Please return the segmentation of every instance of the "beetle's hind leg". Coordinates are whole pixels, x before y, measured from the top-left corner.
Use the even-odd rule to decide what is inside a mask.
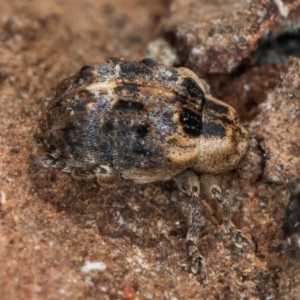
[[[185,171],[173,177],[177,183],[179,188],[189,196],[191,197],[191,202],[189,220],[189,226],[188,233],[186,239],[189,254],[192,259],[192,265],[191,270],[194,274],[198,273],[200,267],[201,276],[204,280],[206,277],[206,265],[204,259],[200,253],[197,247],[200,225],[200,220],[201,216],[199,196],[200,194],[200,184],[198,176],[194,172],[190,171]]]
[[[240,230],[239,231],[231,221],[231,209],[228,202],[222,195],[221,189],[218,182],[213,176],[209,175],[202,175],[200,178],[200,182],[201,192],[206,199],[213,199],[217,202],[220,207],[222,211],[222,215],[225,228],[227,232],[229,232],[232,237],[235,241],[240,242],[244,242],[248,244],[252,247],[255,247],[252,241],[242,234]]]

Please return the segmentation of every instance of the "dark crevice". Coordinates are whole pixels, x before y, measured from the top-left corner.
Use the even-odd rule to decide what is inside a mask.
[[[289,182],[289,188],[291,192],[288,204],[285,209],[285,215],[283,221],[282,230],[284,241],[278,245],[276,250],[277,252],[288,253],[289,258],[288,261],[288,266],[292,266],[299,265],[300,255],[300,248],[299,244],[300,232],[300,228],[299,224],[300,220],[300,185],[297,181]]]
[[[256,181],[257,183],[262,181],[263,179],[264,172],[266,165],[266,153],[262,146],[261,145],[262,140],[263,142],[263,138],[261,138],[257,137],[257,149],[260,153],[260,157],[262,158],[261,165],[261,172]]]
[[[170,29],[162,31],[160,34],[160,36],[169,43],[170,47],[176,51],[177,57],[175,61],[174,62],[173,67],[185,67],[186,65],[187,59],[189,56],[190,51],[190,47],[187,46],[187,42],[183,39],[178,37],[176,34],[176,29],[174,28],[170,28]]]
[[[258,48],[254,54],[255,64],[261,64],[266,63],[277,64],[286,61],[290,56],[300,58],[300,27],[291,25],[284,28],[280,28],[273,31],[271,30],[267,31],[265,35],[260,39],[258,41]]]

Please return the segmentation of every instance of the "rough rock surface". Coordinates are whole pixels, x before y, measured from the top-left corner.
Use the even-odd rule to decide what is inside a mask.
[[[287,182],[299,179],[300,119],[299,60],[291,59],[283,66],[249,66],[240,72],[235,71],[255,48],[265,29],[281,22],[285,9],[278,10],[280,1],[210,1],[173,1],[167,14],[168,1],[151,1],[151,5],[139,0],[122,1],[114,0],[97,2],[89,1],[31,1],[29,5],[20,0],[12,2],[2,1],[0,5],[0,196],[0,299],[262,299],[298,299],[300,286],[299,266],[287,266],[287,254],[278,253],[277,249],[282,240],[282,222],[290,191],[286,186]],[[203,283],[189,273],[184,242],[187,228],[188,198],[180,193],[173,182],[138,185],[129,183],[117,190],[103,190],[93,181],[75,181],[62,172],[40,168],[34,162],[40,151],[34,141],[35,128],[41,111],[45,107],[46,97],[51,97],[57,82],[75,72],[84,65],[100,62],[111,56],[122,56],[127,59],[137,60],[143,57],[147,43],[154,39],[160,27],[163,55],[154,47],[157,58],[174,57],[166,63],[184,64],[209,80],[214,95],[236,106],[243,119],[250,120],[248,127],[251,137],[250,149],[239,169],[219,177],[224,194],[230,201],[234,210],[233,222],[256,243],[256,249],[236,248],[224,232],[216,204],[203,201],[203,230],[198,245],[208,265],[208,280]],[[299,17],[299,1],[285,1],[284,8]],[[98,270],[88,271],[89,262],[100,262]]]
[[[299,138],[300,128],[300,85],[299,81],[300,59],[291,59],[287,69],[281,73],[275,89],[269,93],[265,102],[260,105],[258,115],[251,124],[251,132],[253,132],[259,141],[260,145],[262,149],[264,158],[263,179],[271,183],[284,183],[300,177],[300,142]]]
[[[183,64],[192,69],[195,69],[199,75],[206,75],[212,73],[228,73],[234,71],[244,59],[249,57],[250,53],[257,47],[257,40],[262,36],[266,29],[270,28],[282,21],[283,17],[283,12],[279,10],[277,2],[282,1],[264,0],[259,0],[253,1],[243,0],[239,1],[231,0],[224,1],[218,0],[210,1],[178,0],[174,0],[170,6],[169,15],[162,20],[161,35],[171,43],[176,49],[180,64]],[[299,1],[288,1],[291,3],[282,3],[289,12],[296,10],[299,5]],[[156,59],[160,60],[159,55]]]

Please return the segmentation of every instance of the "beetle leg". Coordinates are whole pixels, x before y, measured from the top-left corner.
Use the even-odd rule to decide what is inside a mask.
[[[49,168],[53,168],[62,169],[62,171],[70,173],[71,172],[71,168],[63,162],[59,161],[52,157],[53,156],[47,155],[49,156],[40,157],[36,159],[36,164],[42,165],[44,167]]]
[[[123,178],[122,178],[120,173],[117,171],[109,167],[103,166],[103,168],[100,167],[99,170],[96,170],[95,174],[97,178],[97,181],[100,186],[104,188],[113,188],[122,185],[123,181]]]
[[[73,168],[71,174],[72,178],[79,180],[84,179],[88,179],[93,178],[95,177],[95,173],[93,173],[93,172],[89,170],[85,170],[80,168]]]
[[[186,241],[188,248],[189,255],[192,259],[192,265],[191,270],[194,274],[198,273],[199,267],[200,267],[201,276],[205,279],[206,277],[206,265],[204,259],[201,255],[197,247],[199,233],[201,212],[200,209],[199,197],[200,193],[200,184],[198,176],[194,172],[190,171],[185,171],[173,177],[176,181],[179,188],[189,196],[191,197],[191,203],[189,219],[189,227],[187,236]]]
[[[219,184],[213,176],[209,175],[202,175],[200,178],[201,193],[208,199],[212,199],[216,200],[222,211],[223,220],[226,231],[229,232],[232,237],[238,242],[244,242],[248,244],[252,247],[254,247],[253,242],[242,234],[240,230],[239,231],[231,221],[231,209],[228,202],[222,195],[221,189]]]

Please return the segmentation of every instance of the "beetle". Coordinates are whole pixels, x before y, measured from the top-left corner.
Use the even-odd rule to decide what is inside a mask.
[[[221,209],[225,228],[235,240],[251,243],[231,222],[231,210],[228,202],[222,195],[220,186],[214,176],[235,168],[247,151],[249,140],[248,132],[240,123],[237,113],[234,108],[212,97],[205,81],[199,78],[189,69],[163,66],[151,59],[145,59],[139,62],[128,61],[117,58],[113,58],[101,64],[83,67],[79,72],[58,84],[55,96],[41,117],[38,134],[46,150],[46,155],[37,160],[42,166],[57,168],[70,173],[76,180],[96,177],[100,186],[108,188],[118,188],[125,179],[139,184],[171,179],[175,180],[179,188],[191,198],[188,233],[186,239],[189,255],[192,260],[191,272],[195,274],[199,272],[206,277],[206,264],[197,247],[201,212],[199,200],[200,196],[216,200]]]

